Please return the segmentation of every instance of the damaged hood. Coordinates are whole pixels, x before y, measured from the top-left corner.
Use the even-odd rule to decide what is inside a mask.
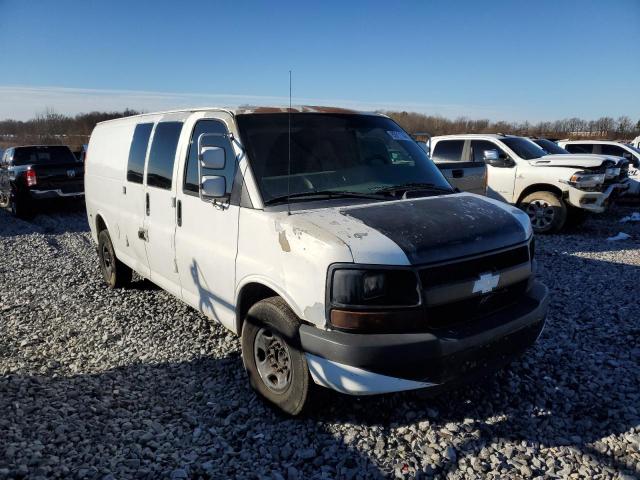
[[[627,162],[623,158],[605,155],[583,154],[558,154],[556,155],[547,155],[538,159],[530,160],[530,163],[535,166],[550,167],[600,168],[606,162],[611,162],[611,166],[615,165],[622,166]]]
[[[438,262],[487,252],[526,241],[531,234],[529,219],[525,213],[514,207],[473,194],[463,193],[451,195],[403,200],[304,212],[305,219],[338,238],[348,246],[356,263],[401,265],[406,264],[414,265]]]

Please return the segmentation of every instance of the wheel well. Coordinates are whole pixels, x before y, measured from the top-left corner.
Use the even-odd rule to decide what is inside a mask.
[[[561,189],[555,186],[548,184],[535,184],[527,187],[522,191],[516,203],[519,204],[522,200],[524,198],[528,195],[534,192],[543,191],[549,192],[554,194],[558,196],[559,198],[563,199],[563,193]]]
[[[97,215],[96,218],[96,232],[99,234],[102,230],[106,230],[108,228],[107,227],[103,219],[100,215]]]
[[[236,310],[236,330],[239,336],[242,331],[242,326],[245,318],[250,308],[256,303],[263,299],[278,295],[274,290],[259,283],[249,283],[243,286],[238,296],[238,300]]]

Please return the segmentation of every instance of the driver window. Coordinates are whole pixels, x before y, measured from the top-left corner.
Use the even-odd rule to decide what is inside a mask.
[[[207,120],[198,120],[193,130],[189,146],[187,161],[183,183],[183,192],[190,195],[199,196],[200,181],[198,169],[198,138],[203,134],[220,134],[220,136],[216,135],[203,137],[202,145],[207,146],[215,146],[224,148],[226,152],[226,161],[225,168],[221,170],[202,169],[202,175],[220,175],[226,177],[226,183],[227,193],[230,193],[232,189],[236,166],[236,160],[232,145],[229,138],[221,135],[229,133],[225,124],[218,120]]]

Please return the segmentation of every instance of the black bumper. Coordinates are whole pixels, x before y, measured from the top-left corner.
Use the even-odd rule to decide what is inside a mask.
[[[37,200],[53,199],[64,198],[79,198],[84,196],[84,191],[80,190],[78,191],[63,189],[59,189],[37,190],[31,189],[27,191],[29,192],[30,199]]]
[[[500,367],[521,354],[536,340],[544,327],[548,305],[548,288],[541,283],[535,281],[524,300],[515,306],[455,329],[445,329],[422,333],[398,334],[358,334],[323,330],[307,325],[301,325],[300,332],[302,346],[305,352],[333,361],[388,376],[437,384],[457,383]]]

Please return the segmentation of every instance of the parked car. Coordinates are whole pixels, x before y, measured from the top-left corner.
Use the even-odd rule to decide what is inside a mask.
[[[443,173],[449,182],[460,190],[482,195],[485,195],[487,191],[487,167],[479,151],[472,151],[470,144],[463,139],[453,139],[450,141],[439,142],[434,140],[441,137],[433,137],[430,143],[432,149],[430,153],[432,159],[437,166]]]
[[[19,217],[27,217],[33,214],[39,202],[59,198],[80,198],[84,195],[83,174],[82,164],[78,161],[68,147],[59,145],[51,146],[22,146],[8,148],[4,153],[0,162],[0,207],[10,207],[13,214]]]
[[[506,204],[467,193],[456,193],[425,153],[390,117],[322,107],[286,109],[261,107],[253,109],[204,109],[140,115],[99,123],[91,134],[85,166],[86,205],[92,238],[97,243],[102,274],[108,287],[125,286],[135,271],[241,336],[242,356],[251,386],[286,413],[298,414],[304,406],[313,383],[355,396],[422,388],[441,389],[495,369],[521,353],[536,340],[544,325],[549,291],[534,278],[534,250],[531,224],[526,214]],[[391,152],[400,152],[402,161],[394,162]]]
[[[468,134],[434,137],[431,142],[433,155],[440,151],[462,152],[462,160],[472,159],[477,163],[485,162],[488,167],[487,196],[515,205],[527,212],[536,233],[550,233],[560,231],[568,219],[579,220],[584,212],[600,213],[606,210],[610,197],[628,188],[626,177],[626,161],[614,158],[608,159],[576,155],[550,155],[527,138],[500,134]]]

